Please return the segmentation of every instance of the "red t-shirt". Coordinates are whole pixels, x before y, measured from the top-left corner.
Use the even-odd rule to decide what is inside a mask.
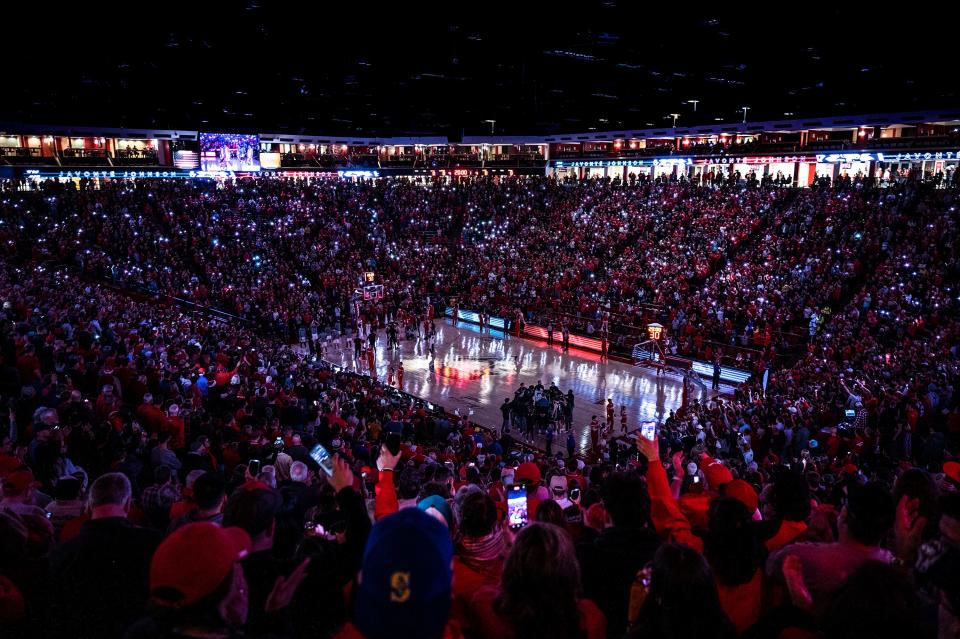
[[[737,633],[742,633],[756,623],[760,617],[763,600],[763,572],[759,568],[754,574],[751,580],[746,583],[734,586],[728,586],[717,581],[717,588],[721,606],[727,616],[734,625]]]

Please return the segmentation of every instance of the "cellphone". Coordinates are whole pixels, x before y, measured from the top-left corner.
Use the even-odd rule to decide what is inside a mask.
[[[526,488],[521,485],[514,485],[509,488],[507,504],[508,514],[508,522],[511,529],[519,529],[527,525],[528,521],[527,500]]]
[[[328,450],[318,443],[312,449],[309,454],[312,459],[317,462],[320,467],[328,476],[332,476],[333,470],[332,458]]]
[[[277,447],[281,447],[285,444],[282,437],[277,437],[274,441],[274,446]]]
[[[569,492],[569,499],[572,501],[576,501],[580,499],[581,493],[581,488],[571,488]]]
[[[692,483],[698,483],[700,482],[700,478],[699,475],[693,475],[692,481],[694,482]]]
[[[261,465],[261,460],[257,459],[251,459],[248,466],[248,470],[252,476],[256,477],[260,473]]]
[[[656,423],[653,421],[645,421],[641,422],[640,433],[643,438],[649,441],[653,441],[656,436]]]
[[[387,448],[392,455],[398,455],[400,451],[401,442],[401,438],[400,434],[391,432],[387,434],[386,440],[386,444]]]

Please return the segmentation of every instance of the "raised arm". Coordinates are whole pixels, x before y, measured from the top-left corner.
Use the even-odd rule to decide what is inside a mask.
[[[703,550],[703,541],[692,533],[692,527],[680,510],[670,488],[665,470],[659,459],[658,440],[649,441],[641,437],[638,440],[640,451],[648,458],[647,485],[651,503],[651,516],[656,530],[667,541],[688,545],[701,553]]]

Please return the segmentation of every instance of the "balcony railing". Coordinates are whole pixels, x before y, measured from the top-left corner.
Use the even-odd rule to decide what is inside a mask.
[[[61,153],[61,159],[64,165],[107,165],[111,164],[106,149],[76,149],[70,148],[64,149]]]
[[[159,164],[159,157],[158,152],[154,149],[117,149],[114,155],[114,164],[126,166],[151,166]]]

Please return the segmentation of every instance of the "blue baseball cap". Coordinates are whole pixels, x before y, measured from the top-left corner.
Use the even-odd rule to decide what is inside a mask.
[[[451,602],[453,549],[449,531],[436,519],[417,508],[406,508],[377,522],[372,529],[366,545],[355,602],[355,624],[366,639],[436,639],[442,636],[448,620]]]
[[[420,510],[424,511],[433,508],[441,514],[446,522],[449,530],[453,529],[454,520],[452,511],[448,502],[442,497],[438,495],[432,495],[419,502],[417,505]]]

